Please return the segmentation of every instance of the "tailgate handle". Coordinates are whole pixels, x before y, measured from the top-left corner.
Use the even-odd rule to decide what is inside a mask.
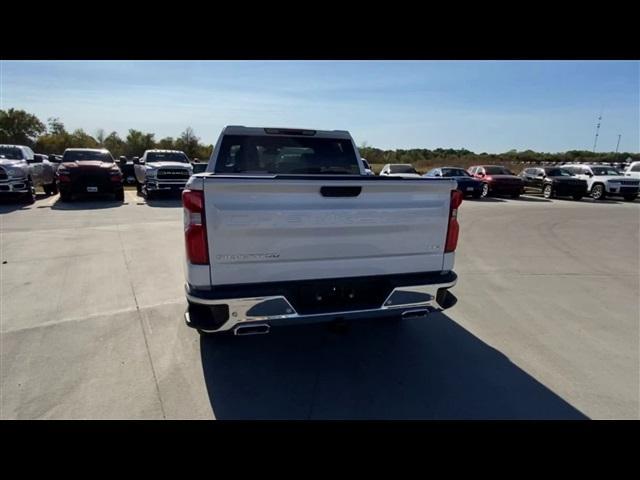
[[[320,193],[325,197],[356,197],[360,195],[362,188],[361,186],[324,186],[320,188]]]

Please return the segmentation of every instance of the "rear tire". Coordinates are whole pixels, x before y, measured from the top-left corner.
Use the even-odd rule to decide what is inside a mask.
[[[481,198],[486,198],[489,194],[489,186],[487,183],[483,183],[482,189],[480,194]]]
[[[601,200],[605,199],[606,195],[605,189],[603,184],[594,184],[592,187],[591,191],[591,195],[594,200]]]
[[[24,202],[29,205],[34,204],[36,200],[36,196],[35,189],[33,186],[32,181],[29,179],[27,182],[27,187],[28,193],[24,194]]]
[[[548,199],[553,197],[553,192],[552,187],[549,183],[548,185],[545,185],[543,189],[543,194],[544,198]]]

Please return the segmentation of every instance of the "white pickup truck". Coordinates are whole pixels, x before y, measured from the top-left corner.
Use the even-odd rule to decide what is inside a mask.
[[[232,332],[237,335],[267,333],[272,325],[296,324],[323,321],[381,317],[408,318],[451,307],[457,300],[448,290],[455,285],[457,277],[453,270],[458,234],[457,209],[462,200],[453,178],[411,178],[367,176],[356,145],[348,132],[229,126],[222,131],[205,172],[191,176],[183,193],[184,223],[186,251],[186,324],[203,333]]]

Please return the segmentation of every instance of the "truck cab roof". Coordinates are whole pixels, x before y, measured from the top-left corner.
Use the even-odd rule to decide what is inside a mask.
[[[305,136],[325,138],[337,138],[350,139],[351,136],[347,130],[320,130],[299,128],[271,127],[251,127],[231,125],[224,128],[222,134],[225,135],[238,135],[265,136],[269,135],[288,136],[296,135]]]

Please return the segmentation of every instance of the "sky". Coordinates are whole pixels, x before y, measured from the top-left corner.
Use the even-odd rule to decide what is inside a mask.
[[[359,146],[363,143],[383,149],[408,148],[465,148],[476,152],[499,153],[513,149],[549,152],[592,150],[598,115],[602,112],[601,128],[596,151],[614,151],[621,133],[619,151],[640,152],[640,62],[636,61],[117,61],[0,61],[0,109],[16,108],[28,111],[43,120],[57,116],[69,131],[80,128],[93,135],[100,127],[108,133],[115,130],[124,138],[129,128],[155,133],[157,140],[167,136],[176,137],[190,125],[204,143],[214,143],[224,125],[292,127],[349,130]]]

